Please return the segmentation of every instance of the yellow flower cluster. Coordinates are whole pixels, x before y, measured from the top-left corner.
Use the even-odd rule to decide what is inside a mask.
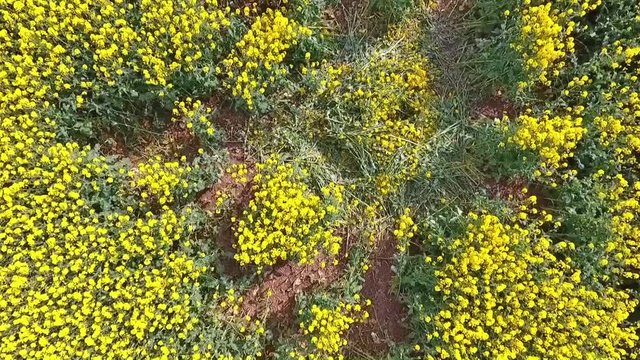
[[[172,113],[172,122],[183,122],[187,129],[188,129],[202,140],[211,140],[215,133],[215,129],[211,120],[211,115],[213,111],[210,107],[203,105],[201,101],[188,97],[182,101],[175,101]]]
[[[141,69],[148,84],[166,85],[170,75],[177,70],[193,71],[198,60],[216,48],[216,37],[221,29],[230,25],[230,21],[227,17],[228,8],[224,11],[219,8],[218,0],[169,0],[157,1],[143,0],[140,5],[141,14],[140,21],[142,28],[138,33],[136,40],[143,43],[132,43],[133,47],[129,47],[126,43],[121,47],[134,49],[139,58],[140,66],[134,63],[133,70]],[[208,72],[207,68],[203,68],[204,73]],[[123,29],[128,25],[122,24]]]
[[[571,0],[569,8],[563,11],[554,7],[554,1],[544,2],[538,5],[533,5],[531,0],[525,0],[519,21],[520,37],[513,46],[519,51],[524,61],[525,70],[543,84],[549,86],[553,78],[557,77],[565,66],[567,56],[575,51],[575,41],[573,35],[577,23],[569,19],[575,16],[584,16],[587,12],[595,9],[601,4],[601,0],[592,1],[586,0]],[[521,86],[530,85],[525,82]]]
[[[431,88],[431,80],[428,70],[430,66],[428,60],[419,52],[417,35],[423,33],[415,20],[406,22],[391,30],[385,41],[385,47],[374,52],[363,69],[350,66],[330,67],[327,72],[328,79],[321,81],[321,93],[339,97],[352,106],[356,106],[361,112],[362,122],[358,141],[365,144],[381,167],[387,171],[376,180],[378,188],[383,195],[398,187],[399,183],[416,175],[422,152],[429,137],[435,130],[431,106],[433,95]],[[402,164],[396,169],[391,168],[398,163]]]
[[[398,239],[398,248],[400,252],[405,252],[407,248],[409,240],[413,238],[414,234],[417,230],[417,226],[414,222],[411,216],[411,208],[405,208],[403,213],[398,220],[397,224],[397,228],[393,232],[394,236]]]
[[[369,316],[368,312],[364,310],[361,304],[353,304],[341,302],[334,308],[326,308],[313,304],[311,310],[311,319],[308,323],[300,322],[300,328],[303,329],[305,335],[311,336],[310,342],[317,349],[318,353],[309,355],[308,360],[321,359],[343,359],[343,356],[339,354],[340,350],[347,345],[347,340],[344,336],[352,325],[366,320]],[[370,307],[371,301],[367,299],[365,305]]]
[[[216,292],[213,297],[214,301],[220,299],[219,306],[223,309],[229,309],[233,315],[240,315],[240,307],[244,301],[244,297],[237,294],[235,289],[231,288],[226,291],[226,294],[222,297]]]
[[[164,206],[170,204],[174,201],[174,194],[176,190],[189,188],[184,176],[192,170],[189,166],[184,167],[178,162],[163,162],[160,156],[155,156],[147,162],[140,163],[134,168],[128,171],[131,187],[140,191],[141,200],[140,205],[146,205],[148,201],[157,201],[157,203]]]
[[[230,193],[225,191],[217,190],[215,193],[215,209],[213,212],[217,215],[221,215],[224,211],[226,207],[226,205],[230,203],[231,201],[231,195]]]
[[[514,144],[524,150],[531,150],[535,152],[540,156],[542,172],[536,174],[548,176],[552,175],[555,171],[563,169],[568,167],[568,159],[574,156],[573,152],[586,133],[586,129],[583,125],[583,120],[581,116],[570,114],[562,116],[557,115],[553,116],[550,111],[546,111],[541,117],[537,117],[525,114],[520,116],[517,121],[517,127],[515,133],[507,139],[509,142]],[[574,112],[579,114],[583,111],[581,107]]]
[[[637,87],[640,70],[638,63],[640,59],[640,47],[627,44],[621,41],[615,41],[611,49],[603,48],[601,54],[604,59],[604,67],[613,71],[609,88],[601,94],[609,108],[595,118],[600,142],[604,149],[611,151],[612,161],[621,173],[605,176],[605,171],[600,170],[593,176],[604,184],[605,190],[598,194],[601,199],[605,199],[609,202],[612,236],[606,246],[606,252],[609,256],[609,264],[613,265],[613,270],[617,275],[638,280],[640,276],[640,223],[637,215],[640,211],[640,183],[636,175],[640,168],[638,160],[640,153],[640,127],[637,120],[640,115],[640,97]]]
[[[539,220],[525,222],[511,220],[505,224],[495,215],[469,213],[469,224],[465,236],[450,242],[445,251],[444,261],[435,262],[436,290],[444,299],[443,305],[435,315],[423,318],[432,330],[427,336],[438,343],[428,359],[440,358],[473,359],[479,358],[512,359],[522,358],[533,359],[612,359],[635,358],[638,348],[637,328],[624,323],[638,303],[627,292],[610,287],[592,288],[581,281],[581,271],[573,267],[569,251],[561,257],[556,256],[552,240],[540,229],[553,218],[542,211]],[[525,208],[522,214],[537,214],[538,210]]]
[[[297,44],[300,38],[311,36],[311,30],[286,17],[280,10],[267,9],[261,16],[256,18],[251,27],[223,62],[223,67],[217,69],[217,73],[223,73],[226,77],[225,86],[232,91],[233,96],[240,97],[245,101],[249,109],[254,108],[254,97],[258,94],[262,94],[267,90],[269,83],[273,83],[277,77],[287,74],[287,67],[281,66],[289,49]]]
[[[619,174],[608,179],[610,184],[607,192],[600,192],[599,197],[611,201],[610,205],[612,236],[606,246],[606,253],[610,255],[610,258],[618,262],[617,266],[612,270],[619,275],[629,278],[636,279],[640,278],[640,219],[637,214],[640,214],[640,181],[631,184],[621,175]],[[605,174],[602,170],[601,174]]]
[[[571,35],[575,26],[573,22],[568,23],[566,29],[560,24],[562,19],[557,10],[551,10],[552,2],[543,5],[531,6],[523,9],[521,20],[521,44],[515,46],[521,53],[525,61],[525,68],[529,71],[536,73],[540,82],[546,85],[551,85],[548,75],[558,76],[560,71],[564,67],[566,55],[574,51],[574,40]]]
[[[301,264],[311,262],[319,253],[320,249],[324,249],[334,256],[340,251],[341,238],[334,235],[335,219],[343,202],[343,186],[332,183],[321,189],[322,196],[315,195],[304,182],[307,175],[305,171],[298,171],[288,164],[281,164],[277,157],[272,156],[266,162],[256,165],[257,173],[253,180],[254,197],[243,212],[242,217],[236,223],[235,233],[238,238],[236,260],[243,265],[252,263],[258,266],[259,271],[265,266],[273,265],[279,260],[294,258]]]
[[[245,184],[249,181],[248,176],[248,169],[246,163],[234,163],[229,166],[226,170],[227,173],[231,175],[232,179],[238,183]]]
[[[0,57],[4,60],[0,65],[0,80],[3,84],[0,96],[20,96],[18,91],[26,91],[36,99],[42,99],[47,92],[53,92],[54,98],[60,92],[73,90],[77,96],[77,105],[81,106],[89,90],[96,91],[105,85],[114,86],[119,78],[133,74],[143,78],[146,84],[171,87],[169,77],[178,70],[193,71],[197,61],[213,50],[220,29],[230,24],[225,12],[219,9],[217,0],[182,0],[142,1],[137,4],[119,0],[97,1],[86,1],[74,0],[62,2],[39,0],[6,0],[0,9],[4,32],[0,30]]]
[[[122,168],[117,169],[87,148],[81,148],[76,144],[56,144],[39,123],[22,124],[4,117],[0,127],[1,148],[7,155],[0,158],[0,180],[4,185],[0,191],[0,275],[7,280],[0,283],[0,344],[0,358],[91,358],[176,357],[176,344],[187,336],[198,320],[190,316],[191,291],[202,271],[193,261],[179,252],[170,251],[175,242],[183,242],[185,217],[165,207],[162,211],[141,213],[134,202],[125,208],[120,208],[116,199],[99,198],[100,194],[121,194],[120,185],[127,182],[127,172]],[[148,338],[161,333],[164,342],[147,343]],[[34,113],[21,119],[37,119]]]
[[[639,82],[640,72],[638,65],[640,61],[640,47],[624,46],[618,41],[611,54],[612,58],[611,67],[617,72],[624,75],[624,85],[614,81],[609,84],[609,89],[604,94],[605,100],[613,105],[613,115],[603,115],[596,117],[595,122],[600,132],[600,143],[607,148],[612,148],[617,162],[621,164],[629,165],[638,169],[640,164],[637,159],[640,154],[640,127],[637,120],[640,116],[640,91],[637,90]],[[610,56],[605,48],[603,55]]]
[[[55,142],[55,122],[43,116],[62,91],[78,91],[80,96],[95,88],[92,80],[80,81],[79,73],[94,71],[108,83],[112,77],[109,64],[115,64],[102,49],[117,47],[117,51],[125,51],[127,2],[49,2],[35,1],[5,1],[0,8],[3,25],[0,31],[0,150],[0,275],[5,280],[0,285],[0,358],[176,358],[180,343],[190,335],[198,320],[190,315],[193,304],[191,295],[203,270],[181,250],[189,248],[187,218],[191,210],[181,214],[166,206],[149,212],[132,188],[137,188],[165,204],[172,203],[174,194],[185,184],[181,178],[189,169],[180,169],[177,164],[163,164],[157,158],[131,172],[122,164],[112,163],[89,148],[73,143]],[[167,2],[145,3],[145,7]],[[147,39],[137,44],[144,49]],[[85,57],[87,51],[95,54]]]

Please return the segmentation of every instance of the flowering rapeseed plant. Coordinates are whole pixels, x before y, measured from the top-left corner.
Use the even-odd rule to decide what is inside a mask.
[[[181,214],[165,206],[173,200],[172,181],[181,181],[172,170],[163,177],[163,171],[177,167],[157,164],[148,165],[158,177],[151,175],[134,179],[131,185],[124,167],[116,167],[89,149],[73,144],[56,144],[48,134],[46,124],[33,123],[25,128],[7,117],[0,128],[3,152],[10,154],[2,160],[0,216],[0,274],[9,281],[0,283],[0,291],[7,295],[1,300],[0,355],[4,357],[83,357],[102,356],[106,358],[130,357],[175,356],[177,343],[188,336],[198,320],[190,316],[192,303],[190,293],[203,269],[181,251],[171,251],[176,242],[188,248],[186,222],[187,213]],[[146,204],[146,200],[133,198],[130,186],[141,187],[166,205],[153,212]],[[164,342],[153,344],[146,342],[151,337],[161,333]],[[109,200],[109,193],[119,197]]]
[[[297,170],[290,164],[281,164],[277,156],[272,156],[266,162],[256,165],[257,173],[253,179],[254,197],[235,224],[235,233],[238,239],[236,259],[243,265],[251,263],[258,266],[259,271],[265,266],[273,265],[279,260],[294,259],[303,264],[313,261],[322,248],[332,255],[337,255],[340,249],[341,238],[333,234],[343,200],[343,186],[332,183],[321,189],[321,196],[314,194],[304,182],[306,175],[304,171]]]
[[[415,21],[409,21],[398,26],[390,31],[384,42],[385,46],[378,49],[371,54],[369,61],[360,68],[350,65],[330,66],[320,84],[319,93],[333,100],[338,99],[358,111],[360,119],[357,140],[371,153],[379,168],[386,170],[375,179],[379,190],[382,194],[388,194],[397,188],[401,182],[410,179],[417,174],[421,155],[426,147],[426,142],[436,129],[431,107],[434,95],[431,88],[430,65],[426,57],[422,55],[418,46],[419,24]],[[402,163],[397,169],[392,166]]]
[[[255,19],[249,30],[237,44],[235,48],[223,62],[223,66],[216,70],[226,77],[225,86],[232,91],[233,96],[242,98],[249,109],[253,109],[255,96],[266,93],[269,84],[274,82],[276,78],[286,74],[288,70],[286,66],[282,66],[288,49],[297,44],[300,39],[311,35],[311,30],[286,17],[281,10],[268,9],[265,13]]]
[[[189,0],[141,1],[137,3],[118,1],[70,1],[66,2],[7,0],[0,7],[4,31],[0,32],[3,59],[13,59],[0,65],[0,70],[6,71],[7,76],[16,76],[28,82],[32,88],[26,90],[40,97],[48,91],[56,93],[68,90],[78,91],[77,96],[85,96],[88,90],[96,91],[106,85],[115,86],[119,78],[133,73],[141,75],[147,84],[171,88],[170,77],[178,70],[193,71],[199,59],[216,49],[216,39],[221,29],[230,25],[226,12],[219,7],[217,0]],[[2,92],[6,95],[15,91],[15,84]]]
[[[427,358],[458,358],[469,359],[483,357],[515,359],[524,355],[531,359],[538,358],[568,359],[579,358],[604,358],[619,359],[636,356],[638,339],[637,329],[624,323],[638,303],[626,291],[606,286],[594,288],[582,283],[581,270],[573,267],[569,252],[561,257],[554,249],[552,240],[543,232],[544,224],[553,220],[551,215],[523,205],[519,218],[528,218],[527,214],[538,214],[539,220],[502,220],[488,213],[468,215],[469,223],[465,234],[447,243],[442,257],[435,261],[427,257],[427,263],[435,268],[436,283],[435,290],[443,300],[434,314],[425,314],[424,319],[430,330],[425,336],[434,345]]]
[[[575,115],[571,114],[563,116],[554,116],[548,112],[539,117],[524,114],[518,117],[515,131],[513,135],[507,140],[525,150],[531,150],[537,153],[540,157],[541,175],[550,176],[558,171],[568,167],[568,160],[574,156],[574,151],[586,133],[586,129],[583,124],[583,119],[579,114]]]
[[[520,87],[524,87],[538,81],[544,85],[550,86],[552,80],[560,75],[560,71],[566,66],[569,55],[574,53],[575,49],[574,33],[577,25],[573,18],[585,16],[587,12],[594,10],[602,4],[601,0],[592,1],[588,0],[572,0],[567,4],[557,6],[553,1],[539,1],[525,0],[518,19],[520,34],[519,39],[512,45],[522,56],[525,69],[531,76],[530,82],[524,81]]]
[[[402,215],[398,219],[396,228],[393,232],[394,236],[398,239],[398,250],[401,252],[405,252],[407,249],[409,241],[413,238],[415,233],[417,230],[417,226],[414,222],[411,216],[411,208],[405,208]]]
[[[341,302],[336,306],[332,308],[322,307],[314,304],[309,311],[310,320],[301,322],[300,327],[309,338],[313,348],[317,349],[316,353],[309,354],[307,358],[311,360],[316,359],[345,359],[339,352],[347,343],[345,337],[346,333],[352,325],[366,320],[369,316],[368,312],[364,309],[362,304],[358,303],[354,304]],[[370,306],[372,301],[366,300],[364,306]],[[355,298],[359,298],[358,293]]]
[[[0,292],[6,295],[0,301],[0,358],[91,358],[176,357],[182,342],[190,336],[199,320],[191,315],[195,304],[192,297],[204,268],[197,264],[199,256],[192,256],[192,245],[187,239],[192,229],[188,224],[192,209],[175,209],[175,202],[190,186],[184,179],[191,170],[177,162],[164,162],[158,157],[132,168],[99,155],[96,151],[73,142],[61,143],[56,140],[59,125],[47,115],[64,94],[72,94],[76,107],[87,106],[86,98],[133,72],[142,76],[147,84],[171,87],[167,80],[178,68],[191,69],[195,61],[214,44],[199,40],[210,38],[226,23],[224,12],[210,10],[218,5],[214,2],[142,2],[137,5],[123,1],[93,3],[85,2],[3,1],[0,6],[2,20],[0,54],[0,151],[0,275],[9,281],[0,283]]]
[[[600,180],[606,184],[606,192],[601,192],[597,195],[609,202],[609,212],[611,216],[611,225],[612,235],[606,244],[606,253],[612,266],[612,275],[616,275],[634,279],[640,278],[640,220],[637,215],[640,208],[640,180],[630,183],[621,173],[614,176],[605,177]],[[603,171],[595,177],[600,178],[605,173]]]
[[[129,170],[128,174],[131,179],[131,187],[141,191],[140,195],[143,200],[140,205],[145,205],[148,198],[150,197],[161,205],[174,202],[173,192],[178,188],[186,189],[190,186],[184,178],[185,173],[191,171],[190,167],[182,167],[179,162],[173,162],[163,163],[160,157],[156,156],[149,162],[140,163],[133,169]]]
[[[216,132],[211,120],[211,116],[213,109],[202,104],[200,100],[194,100],[188,97],[182,101],[175,101],[172,113],[172,122],[183,122],[185,127],[193,134],[197,136],[200,140],[202,142],[206,144],[212,144],[215,139],[214,136]]]
[[[243,163],[234,163],[229,166],[225,171],[231,176],[233,180],[240,184],[246,184],[249,180],[248,176],[249,172],[247,165]]]
[[[637,88],[640,71],[637,65],[640,60],[640,46],[635,46],[618,41],[613,44],[613,49],[610,51],[604,47],[601,54],[606,60],[602,66],[610,68],[615,73],[602,95],[606,104],[611,106],[594,119],[600,134],[599,140],[602,146],[613,151],[613,156],[619,164],[638,169],[638,154],[640,154],[640,129],[637,123],[637,119],[640,115],[640,93]]]

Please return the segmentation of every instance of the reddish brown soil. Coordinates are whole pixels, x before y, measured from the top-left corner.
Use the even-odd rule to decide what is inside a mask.
[[[236,110],[229,104],[221,100],[213,98],[207,102],[207,106],[216,110],[216,115],[214,118],[214,125],[215,129],[224,131],[225,137],[225,147],[228,147],[234,144],[243,144],[245,137],[249,120],[248,115],[240,111]]]
[[[485,182],[485,187],[487,190],[490,197],[494,199],[499,199],[508,201],[517,200],[514,204],[520,204],[522,200],[526,199],[532,196],[536,196],[537,200],[536,208],[543,209],[551,208],[552,202],[551,198],[542,185],[535,183],[530,183],[524,178],[514,178],[507,180],[500,180],[490,179]],[[522,192],[523,188],[527,188],[527,193]]]
[[[219,193],[230,195],[235,210],[233,215],[239,215],[244,208],[248,205],[252,197],[252,179],[255,174],[255,171],[252,164],[247,165],[248,172],[247,177],[249,181],[244,184],[237,182],[228,172],[224,171],[221,176],[215,184],[202,192],[198,199],[199,203],[203,209],[214,211],[216,202]],[[239,161],[235,161],[232,156],[231,164],[243,163]]]
[[[239,183],[225,170],[221,175],[217,182],[203,192],[199,197],[199,202],[202,208],[206,210],[214,210],[216,201],[219,192],[230,195],[234,206],[234,215],[238,215],[246,206],[251,201],[251,195],[252,179],[255,174],[254,161],[246,152],[243,147],[243,142],[232,138],[225,141],[223,145],[229,158],[229,165],[234,164],[246,164],[248,172],[247,177],[249,181],[245,184]],[[219,118],[219,124],[216,124],[216,128],[222,127],[227,134],[238,134],[241,128],[240,123],[244,123],[246,120],[236,113],[232,112],[227,113],[223,112]]]
[[[368,310],[370,314],[369,320],[352,328],[349,334],[349,345],[347,351],[347,355],[367,354],[373,356],[380,356],[388,352],[390,343],[402,343],[407,340],[409,332],[404,324],[408,314],[408,308],[393,294],[393,282],[394,272],[392,268],[394,257],[397,251],[395,242],[389,237],[385,237],[380,240],[373,256],[370,268],[365,277],[365,282],[361,293],[364,298],[372,299],[372,307]]]
[[[183,122],[178,122],[171,125],[163,135],[161,143],[169,152],[179,157],[185,156],[190,162],[198,156],[198,151],[202,145],[199,138],[192,133]]]
[[[114,133],[112,134],[105,134],[102,140],[99,145],[102,154],[109,156],[124,156],[128,151],[125,145],[125,140],[118,134]]]
[[[498,119],[502,119],[505,115],[510,118],[514,118],[518,115],[518,111],[513,103],[506,98],[499,92],[478,104],[476,108],[476,112],[481,116],[492,120],[497,118]]]
[[[206,103],[210,107],[216,109],[216,115],[214,119],[214,129],[224,132],[224,139],[223,146],[227,152],[230,164],[246,164],[248,171],[247,177],[249,181],[245,184],[237,182],[231,175],[224,170],[217,182],[200,193],[197,201],[204,210],[215,211],[217,197],[221,194],[229,195],[232,203],[231,213],[224,214],[222,218],[218,219],[219,227],[216,242],[227,255],[221,258],[224,273],[233,278],[238,278],[247,274],[250,269],[241,267],[233,257],[235,251],[233,247],[236,242],[230,219],[231,216],[239,216],[250,201],[252,196],[252,179],[254,175],[254,162],[244,149],[244,140],[248,119],[246,115],[233,109],[229,106],[213,98]]]
[[[208,101],[208,106],[216,109],[217,113],[214,120],[214,129],[223,131],[225,139],[223,145],[229,158],[229,165],[234,164],[246,164],[249,172],[247,176],[249,180],[254,176],[253,166],[254,162],[245,150],[243,141],[247,126],[248,120],[246,115],[234,110],[230,107],[219,103],[215,98]],[[235,181],[230,174],[224,171],[218,181],[200,195],[199,202],[204,209],[213,210],[215,206],[218,192],[230,194],[234,204],[236,204],[238,209],[242,209],[249,202],[251,194],[251,180],[246,184],[241,184]]]
[[[163,133],[156,136],[144,135],[139,137],[136,141],[135,147],[128,147],[123,137],[117,134],[107,134],[101,144],[101,152],[105,155],[114,156],[129,159],[134,165],[146,158],[156,155],[162,155],[168,158],[173,158],[178,159],[185,156],[189,162],[198,156],[198,150],[201,146],[200,140],[181,122],[177,122],[170,125]],[[144,121],[142,126],[149,127],[148,121]]]
[[[250,168],[254,162],[250,155],[246,152],[246,135],[248,131],[249,118],[247,114],[241,112],[234,109],[228,104],[219,101],[215,99],[211,99],[207,105],[216,109],[216,115],[214,119],[214,129],[224,131],[224,139],[223,146],[227,151],[230,160],[230,164],[239,163],[247,163]]]
[[[341,273],[340,266],[333,266],[332,261],[326,257],[322,256],[313,264],[302,265],[289,261],[277,267],[260,282],[247,292],[242,308],[242,314],[253,317],[260,316],[265,316],[273,323],[286,326],[291,325],[295,317],[296,296],[311,289],[320,289],[327,286],[338,279]],[[323,260],[327,263],[325,267],[320,266]]]
[[[485,185],[490,197],[495,199],[510,200],[522,200],[529,196],[528,194],[523,194],[522,191],[523,188],[527,187],[527,183],[526,179],[521,178],[517,178],[506,181],[502,181],[492,180],[487,181]]]
[[[198,199],[200,205],[204,210],[214,211],[216,208],[216,201],[220,193],[230,195],[232,203],[231,214],[227,214],[219,220],[218,232],[216,241],[218,245],[225,252],[227,256],[222,258],[223,272],[227,275],[233,278],[238,278],[246,274],[250,270],[241,267],[239,263],[232,257],[235,252],[234,246],[236,240],[230,219],[231,216],[239,216],[249,203],[253,194],[251,190],[252,185],[251,180],[245,184],[237,183],[230,174],[224,170],[219,180],[211,187],[202,192]],[[249,170],[248,178],[251,179],[254,174],[253,168],[248,166]],[[232,163],[239,163],[234,156],[230,154]],[[237,154],[237,158],[244,157]]]

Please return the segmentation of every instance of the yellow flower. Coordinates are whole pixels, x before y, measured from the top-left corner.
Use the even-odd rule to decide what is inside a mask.
[[[307,322],[300,323],[300,328],[304,330],[305,335],[310,336],[310,341],[320,354],[328,356],[338,354],[345,345],[347,345],[347,341],[344,336],[352,325],[358,323],[365,321],[368,317],[368,313],[358,304],[354,305],[341,302],[334,308],[326,308],[313,304],[310,310],[311,320]]]
[[[265,92],[268,82],[274,82],[276,75],[281,76],[287,73],[287,68],[280,65],[284,60],[288,50],[293,46],[297,44],[299,39],[310,36],[311,30],[286,17],[280,10],[267,9],[261,16],[256,18],[250,29],[236,45],[235,49],[222,61],[223,67],[220,71],[227,74],[224,84],[226,88],[231,90],[233,95],[242,99],[249,109],[253,109],[254,97]]]
[[[522,354],[553,359],[575,358],[587,355],[592,358],[622,358],[639,339],[635,328],[624,323],[638,303],[626,291],[606,286],[595,289],[582,283],[581,274],[568,260],[560,260],[553,251],[552,241],[541,232],[545,220],[532,221],[523,226],[521,222],[512,219],[504,222],[494,215],[486,214],[479,216],[470,214],[468,227],[464,236],[448,242],[444,251],[448,260],[443,258],[434,264],[437,281],[435,289],[441,297],[436,303],[441,303],[435,313],[422,316],[430,330],[426,337],[440,344],[431,352],[438,358],[476,359],[478,350],[483,349],[482,357],[516,359]]]
[[[236,247],[238,252],[234,257],[243,265],[252,263],[258,266],[258,272],[264,267],[275,264],[278,260],[295,259],[302,264],[312,262],[322,248],[330,255],[337,255],[340,249],[341,238],[333,234],[340,206],[343,202],[343,186],[333,183],[321,189],[322,197],[312,193],[304,182],[305,178],[304,172],[298,171],[291,165],[281,164],[277,157],[272,156],[267,161],[256,166],[257,172],[253,180],[254,197],[243,212],[243,216],[235,221],[235,234],[238,240]],[[242,181],[246,175],[246,167],[242,166],[230,167],[230,172]]]

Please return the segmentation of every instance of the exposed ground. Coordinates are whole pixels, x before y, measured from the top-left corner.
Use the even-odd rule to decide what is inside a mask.
[[[408,314],[408,309],[395,295],[393,280],[394,276],[394,258],[397,252],[396,244],[390,236],[381,237],[371,258],[370,270],[366,273],[362,293],[364,297],[372,300],[372,306],[368,311],[370,315],[369,320],[352,328],[349,334],[349,352],[354,355],[382,356],[387,353],[391,344],[400,344],[408,340],[409,331],[405,325]]]
[[[248,291],[242,306],[241,314],[253,317],[261,315],[277,326],[292,326],[295,315],[296,295],[312,290],[320,290],[338,279],[341,274],[341,267],[333,265],[331,261],[325,257],[319,257],[315,263],[302,265],[289,261],[275,268],[265,276],[263,280]]]

